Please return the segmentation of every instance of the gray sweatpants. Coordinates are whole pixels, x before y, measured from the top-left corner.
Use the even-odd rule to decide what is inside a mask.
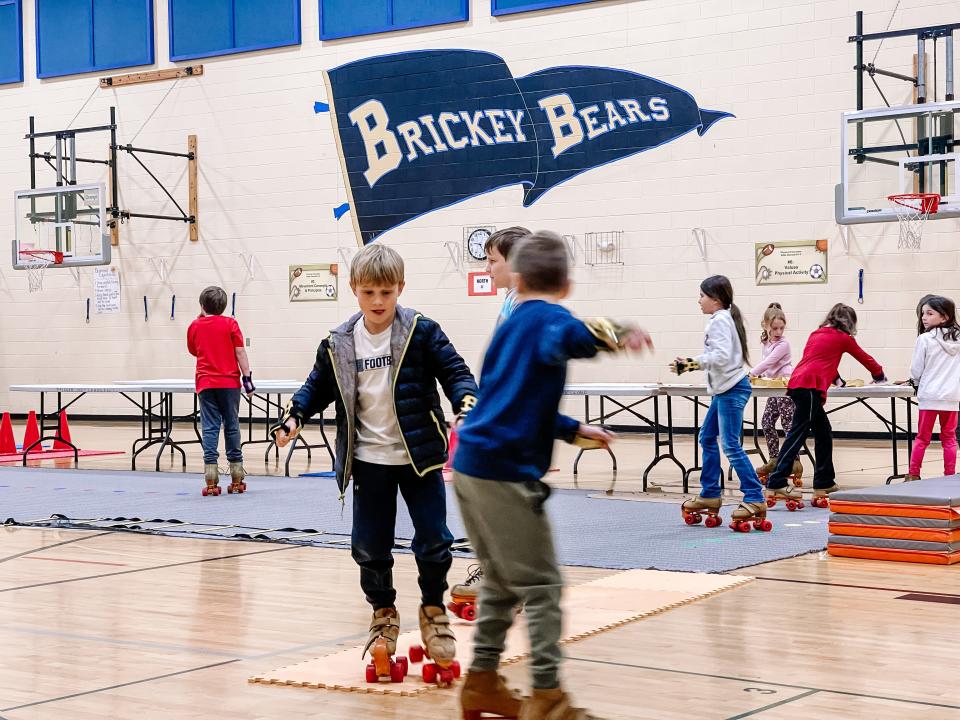
[[[470,670],[490,671],[498,669],[508,630],[514,622],[516,605],[522,605],[527,618],[531,650],[531,667],[533,686],[539,690],[559,687],[560,640],[562,619],[560,606],[562,579],[556,559],[550,524],[542,506],[550,490],[543,482],[524,483],[480,479],[454,472],[454,486],[466,530],[483,571],[483,578],[478,596],[479,611],[474,639],[474,657]]]

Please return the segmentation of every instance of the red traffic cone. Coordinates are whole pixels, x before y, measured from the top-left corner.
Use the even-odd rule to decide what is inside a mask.
[[[26,429],[23,442],[22,451],[26,451],[32,444],[37,443],[29,452],[32,453],[40,453],[44,450],[39,442],[41,436],[37,419],[36,412],[31,410],[28,415]]]
[[[72,440],[65,410],[61,410],[60,414],[59,431],[54,441],[53,446],[53,450],[72,450],[71,444]]]
[[[11,420],[9,412],[4,412],[0,423],[0,454],[17,454],[16,443]]]
[[[452,471],[452,464],[456,447],[458,442],[456,426],[452,426],[450,430],[448,446],[448,458],[443,470],[447,472]]]

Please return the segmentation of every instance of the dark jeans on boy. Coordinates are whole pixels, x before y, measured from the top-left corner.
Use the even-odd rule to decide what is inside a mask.
[[[777,466],[768,479],[768,489],[776,489],[786,487],[788,477],[792,472],[793,463],[803,448],[808,432],[812,431],[815,447],[815,468],[813,482],[813,489],[824,489],[834,485],[836,476],[833,460],[832,443],[832,428],[824,407],[823,395],[817,390],[804,388],[788,389],[787,396],[794,401],[795,409],[793,423],[781,449]]]
[[[221,425],[223,428],[228,462],[242,462],[241,435],[239,420],[240,388],[218,388],[204,390],[199,393],[200,416],[201,421],[204,464],[216,464],[218,459],[218,443]]]
[[[439,469],[418,477],[411,465],[379,465],[354,459],[352,466],[353,492],[352,556],[359,566],[361,587],[374,610],[394,606],[396,598],[392,574],[398,489],[405,502],[414,527],[412,549],[416,559],[423,605],[443,606],[443,599],[447,586],[447,575],[452,562],[451,548],[453,537],[446,525],[446,496],[443,476]]]

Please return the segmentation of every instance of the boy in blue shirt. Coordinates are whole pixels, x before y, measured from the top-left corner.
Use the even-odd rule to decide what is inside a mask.
[[[513,285],[513,280],[509,260],[510,254],[515,243],[523,237],[530,234],[529,230],[520,226],[512,226],[495,232],[487,240],[484,247],[487,258],[487,271],[491,276],[497,290],[504,288],[507,292],[497,320],[497,328],[511,315],[516,306],[516,291]]]
[[[503,718],[577,720],[588,717],[585,712],[571,707],[559,684],[562,580],[555,555],[550,524],[542,508],[551,490],[541,479],[548,472],[555,438],[592,446],[606,446],[615,436],[599,426],[584,425],[558,412],[569,359],[594,357],[598,351],[638,350],[652,345],[646,332],[604,319],[580,321],[558,303],[569,293],[568,252],[560,235],[540,231],[521,240],[513,250],[511,260],[518,306],[497,330],[484,359],[477,404],[459,428],[459,444],[454,459],[454,484],[464,523],[483,572],[474,645],[475,655],[460,698],[464,717],[481,717],[483,712]],[[533,695],[521,704],[497,674],[504,643],[518,604],[525,608],[530,636]]]

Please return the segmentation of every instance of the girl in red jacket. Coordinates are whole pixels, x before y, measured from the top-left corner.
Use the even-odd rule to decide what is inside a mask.
[[[857,317],[852,307],[837,303],[829,312],[820,327],[810,335],[801,360],[794,369],[789,381],[787,395],[793,400],[795,407],[793,423],[781,450],[775,470],[770,474],[767,485],[767,497],[772,500],[787,499],[798,501],[801,496],[799,489],[787,484],[795,460],[803,447],[808,431],[813,431],[815,445],[814,497],[813,504],[818,507],[827,507],[827,495],[837,490],[832,454],[832,429],[824,407],[829,386],[833,384],[844,384],[838,373],[839,363],[844,353],[849,353],[870,372],[874,382],[886,382],[886,377],[882,368],[855,340]]]

